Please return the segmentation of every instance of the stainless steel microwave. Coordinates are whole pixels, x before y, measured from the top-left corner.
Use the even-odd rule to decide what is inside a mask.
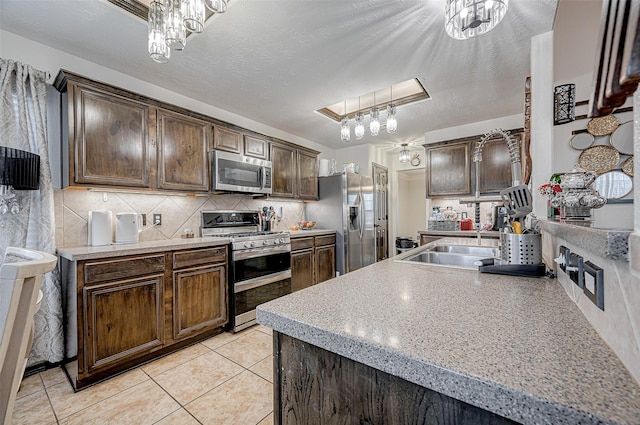
[[[272,163],[269,161],[237,154],[220,151],[212,151],[211,154],[212,174],[211,172],[212,180],[211,184],[212,190],[267,194],[272,194]]]

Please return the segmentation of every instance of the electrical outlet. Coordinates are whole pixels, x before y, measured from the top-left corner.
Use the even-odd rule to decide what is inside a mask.
[[[154,212],[153,217],[153,224],[156,225],[161,225],[162,221],[161,218],[161,214],[155,214]]]
[[[583,257],[574,253],[570,253],[569,257],[567,261],[567,266],[569,270],[569,276],[572,281],[581,288],[584,288],[584,262]]]
[[[559,257],[563,259],[564,259],[564,261],[559,263],[559,267],[562,271],[566,273],[566,266],[569,262],[570,250],[566,247],[561,245],[559,248]]]
[[[604,270],[598,266],[587,260],[584,264],[584,284],[583,291],[588,298],[599,308],[604,311]]]
[[[147,222],[146,214],[141,214],[142,221],[142,225],[145,226],[146,226]]]

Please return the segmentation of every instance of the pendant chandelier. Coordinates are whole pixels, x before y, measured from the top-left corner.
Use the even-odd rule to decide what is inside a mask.
[[[408,143],[404,143],[400,145],[402,146],[402,148],[401,152],[399,154],[399,160],[401,163],[405,163],[409,161],[410,159],[410,153],[407,149]]]
[[[159,64],[169,62],[171,50],[183,50],[186,46],[187,32],[199,33],[204,30],[205,12],[205,7],[215,13],[224,13],[227,9],[227,0],[152,0],[149,6],[148,25],[148,49],[150,57]]]
[[[508,8],[508,0],[446,0],[445,19],[445,28],[448,35],[453,38],[461,40],[468,39],[488,32],[498,25],[504,17]]]
[[[387,115],[385,125],[388,133],[392,134],[397,131],[397,127],[396,106],[393,102],[393,91],[390,87],[390,101],[382,103],[381,107],[376,106],[376,91],[373,92],[373,106],[368,111],[370,116],[369,129],[371,136],[377,136],[381,130],[380,109],[386,110]],[[342,142],[346,142],[350,141],[350,132],[349,115],[354,116],[355,125],[354,130],[355,136],[357,140],[361,140],[364,136],[365,132],[364,120],[365,112],[361,107],[361,98],[358,97],[358,110],[347,110],[347,103],[345,99],[342,111],[337,110],[335,114],[342,118],[340,121],[341,125],[341,129],[340,133]]]
[[[341,124],[341,140],[344,142],[348,142],[350,139],[350,127],[348,117],[346,113],[346,100],[345,102],[345,116],[342,121]]]

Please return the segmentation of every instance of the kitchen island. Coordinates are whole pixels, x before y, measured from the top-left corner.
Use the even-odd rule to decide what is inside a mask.
[[[484,274],[468,270],[426,265],[414,265],[386,260],[259,306],[257,312],[258,322],[274,329],[275,380],[275,423],[334,423],[457,423],[598,424],[640,424],[640,387],[613,352],[602,340],[555,279],[518,277]]]

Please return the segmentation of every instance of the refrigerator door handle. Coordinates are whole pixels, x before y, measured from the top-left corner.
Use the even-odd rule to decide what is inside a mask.
[[[365,217],[364,218],[365,212],[364,202],[362,198],[360,198],[359,207],[359,215],[360,239],[362,240],[364,237]]]

